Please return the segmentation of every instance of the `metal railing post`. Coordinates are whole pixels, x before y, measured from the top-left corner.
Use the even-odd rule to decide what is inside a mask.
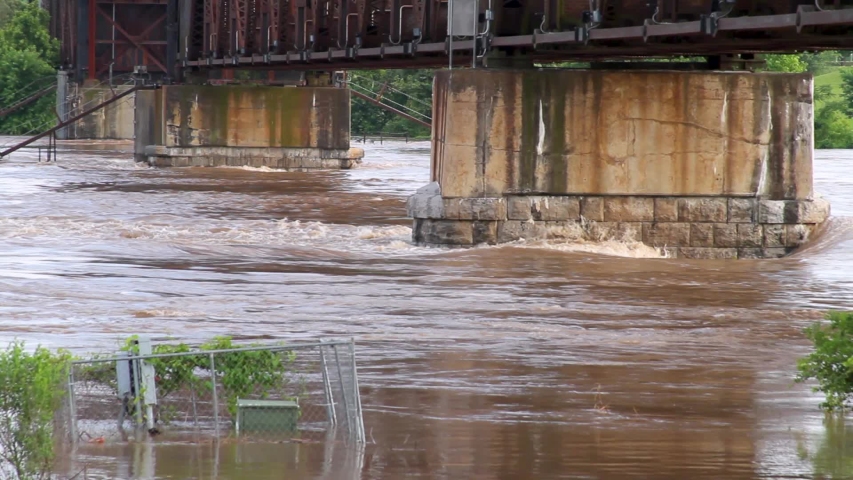
[[[358,382],[356,361],[355,354],[355,342],[353,337],[349,346],[350,350],[352,365],[353,388],[354,402],[354,414],[357,428],[356,429],[357,442],[364,444],[366,442],[365,435]]]
[[[324,353],[324,347],[319,347],[321,359],[322,372],[325,398],[327,406],[327,414],[331,425],[336,426],[337,422],[332,389]]]
[[[137,428],[143,424],[142,409],[142,393],[140,389],[140,385],[139,378],[141,374],[140,359],[132,360],[132,366],[134,385],[134,398],[133,398],[137,423]]]
[[[211,383],[213,391],[213,409],[215,428],[215,432],[217,439],[220,435],[219,418],[219,409],[217,387],[215,375],[216,375],[214,355],[213,352],[209,354],[210,363],[211,379]]]
[[[72,444],[76,444],[77,440],[77,424],[76,407],[74,399],[74,383],[73,364],[69,369],[67,386],[68,390],[69,416],[70,414],[69,429]]]
[[[353,432],[353,424],[352,420],[350,416],[350,412],[347,399],[347,391],[344,385],[343,380],[343,375],[342,370],[340,365],[340,361],[338,352],[337,345],[333,345],[333,349],[335,356],[339,378],[340,387],[342,392],[342,399],[347,419],[347,427],[350,434],[354,433]]]

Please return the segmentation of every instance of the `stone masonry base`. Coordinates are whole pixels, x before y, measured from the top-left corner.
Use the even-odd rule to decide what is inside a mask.
[[[230,147],[168,147],[154,145],[145,147],[145,154],[141,160],[152,166],[161,167],[201,167],[234,166],[265,167],[298,171],[322,169],[350,169],[360,163],[364,153],[362,149],[354,148],[343,150],[312,148],[296,148]]]
[[[829,217],[829,202],[820,198],[813,200],[768,200],[740,197],[590,196],[508,196],[500,198],[442,198],[437,184],[433,183],[419,190],[408,202],[409,215],[414,218],[413,241],[421,245],[467,245],[504,243],[519,240],[537,240],[553,238],[579,238],[595,241],[609,240],[634,241],[664,249],[670,257],[704,259],[752,258],[775,258],[785,256],[804,243],[815,229]]]

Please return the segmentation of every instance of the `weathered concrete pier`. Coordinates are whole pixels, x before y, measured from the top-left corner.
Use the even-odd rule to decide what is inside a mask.
[[[671,256],[690,258],[763,258],[784,256],[803,243],[829,216],[829,203],[815,196],[812,188],[813,118],[813,88],[811,75],[735,72],[524,70],[478,69],[435,73],[431,183],[409,199],[409,214],[414,218],[413,241],[428,245],[468,245],[554,238],[579,229],[589,238],[635,241],[666,249]]]
[[[138,160],[162,167],[215,166],[242,166],[265,167],[294,170],[329,169],[348,169],[359,163],[364,153],[361,149],[350,148],[350,94],[347,89],[330,87],[294,87],[233,85],[217,86],[183,85],[165,85],[155,91],[137,92],[135,152]]]

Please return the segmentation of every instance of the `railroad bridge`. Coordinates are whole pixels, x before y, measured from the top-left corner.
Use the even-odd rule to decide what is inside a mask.
[[[752,258],[785,256],[812,236],[829,215],[829,205],[812,190],[813,87],[810,75],[753,72],[761,53],[851,48],[853,44],[853,0],[305,0],[44,0],[52,15],[52,33],[61,40],[61,70],[58,92],[59,116],[83,116],[84,135],[109,136],[130,128],[139,159],[160,166],[254,165],[293,169],[351,168],[363,153],[350,147],[350,90],[336,72],[361,69],[436,67],[433,96],[431,183],[409,198],[414,240],[418,243],[464,245],[573,236],[640,241],[685,258]],[[65,108],[70,97],[96,102],[114,93],[116,80],[140,68],[158,89],[136,91],[126,113],[115,102],[98,116]],[[556,62],[586,62],[587,69],[547,68]],[[693,58],[690,62],[650,62],[680,56]],[[249,76],[265,85],[248,85],[233,80]]]

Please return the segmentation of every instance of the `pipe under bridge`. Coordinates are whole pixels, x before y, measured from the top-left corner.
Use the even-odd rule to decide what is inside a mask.
[[[541,62],[671,56],[708,56],[848,48],[853,44],[853,0],[542,0],[43,0],[51,13],[51,31],[61,42],[61,61],[80,81],[131,72],[136,65],[145,65],[151,74],[179,80],[183,71],[232,69],[331,70],[441,66],[452,62],[459,66],[480,64],[485,57],[521,54]],[[447,18],[454,18],[450,37]]]

